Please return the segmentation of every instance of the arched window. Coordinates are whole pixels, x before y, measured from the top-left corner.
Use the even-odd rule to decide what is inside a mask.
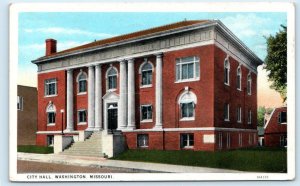
[[[87,90],[87,74],[85,72],[81,71],[78,75],[77,77],[78,87],[78,93],[85,93]]]
[[[241,72],[241,68],[240,65],[237,69],[237,89],[240,90],[241,90],[241,76],[242,76]]]
[[[229,74],[230,76],[230,64],[228,58],[226,58],[224,62],[224,84],[229,85],[230,85],[230,81],[229,76],[230,78]]]
[[[115,90],[117,87],[117,71],[114,67],[110,67],[107,72],[107,86],[108,90]]]
[[[46,111],[47,117],[47,125],[55,125],[55,124],[56,108],[54,104],[51,102],[50,102],[47,107]]]
[[[197,98],[195,94],[193,92],[186,90],[181,94],[179,98],[178,103],[180,107],[180,114],[181,120],[194,120],[195,116],[195,107],[197,103]]]
[[[147,62],[143,64],[141,69],[142,79],[141,85],[143,86],[147,85],[151,85],[152,83],[152,70],[153,68],[151,63]]]
[[[251,73],[249,73],[247,77],[247,91],[248,95],[251,95],[251,91],[252,83]]]

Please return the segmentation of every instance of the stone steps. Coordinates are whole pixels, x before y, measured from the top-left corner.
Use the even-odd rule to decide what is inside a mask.
[[[102,143],[101,139],[102,135],[101,132],[93,132],[85,141],[77,142],[73,143],[70,147],[64,150],[61,154],[66,155],[83,156],[100,157],[104,157],[104,155],[102,152]]]

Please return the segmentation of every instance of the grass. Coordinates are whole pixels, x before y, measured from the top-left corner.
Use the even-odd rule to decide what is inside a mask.
[[[181,165],[206,167],[217,168],[231,169],[235,170],[255,172],[273,172],[283,173],[287,172],[287,154],[286,149],[255,148],[250,149],[244,149],[216,152],[188,151],[173,151],[151,150],[128,150],[111,159],[132,161],[147,162],[160,163]]]
[[[33,153],[46,154],[53,153],[53,147],[36,146],[34,145],[20,145],[17,147],[17,151],[20,152]]]

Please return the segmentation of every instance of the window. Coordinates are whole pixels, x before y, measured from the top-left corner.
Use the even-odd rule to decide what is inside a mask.
[[[152,105],[142,105],[141,108],[141,120],[143,121],[152,120]]]
[[[23,97],[19,96],[17,98],[17,109],[19,110],[23,110]]]
[[[200,77],[200,73],[199,58],[196,56],[190,56],[192,57],[188,57],[180,58],[176,59],[176,81],[189,80],[193,79],[197,79]]]
[[[78,93],[86,93],[87,89],[87,77],[86,73],[81,70],[81,71],[78,75],[77,79],[78,85]]]
[[[54,103],[49,103],[49,104],[46,111],[47,117],[47,125],[55,125],[56,107],[55,109],[55,106],[52,104]]]
[[[224,64],[224,84],[229,85],[230,85],[230,79],[228,78],[230,78],[229,74],[230,76],[230,64],[228,59],[225,59]]]
[[[251,124],[252,122],[252,111],[250,110],[248,110],[248,124]]]
[[[229,109],[229,104],[227,103],[225,104],[224,105],[224,121],[229,121],[229,111],[230,107]]]
[[[241,67],[239,66],[237,70],[237,89],[240,90],[241,90]]]
[[[107,72],[108,90],[113,90],[117,88],[117,71],[114,67],[110,67]]]
[[[231,138],[230,133],[227,133],[227,148],[230,148],[231,144]]]
[[[219,142],[218,140],[219,149],[222,149],[222,140],[223,142],[222,134],[223,133],[219,132],[219,137],[218,138]]]
[[[287,112],[280,112],[278,116],[278,123],[281,124],[286,124],[287,122]]]
[[[86,123],[87,121],[87,114],[86,110],[78,110],[78,123]]]
[[[197,100],[196,95],[192,92],[188,90],[187,90],[181,94],[179,98],[180,114],[181,120],[194,120],[195,116],[195,106],[197,102]],[[186,89],[188,89],[187,87]]]
[[[244,145],[242,144],[243,142],[242,136],[243,137],[241,133],[239,133],[239,146],[240,146]]]
[[[192,134],[182,134],[180,135],[181,143],[181,148],[192,148],[194,145],[194,135]]]
[[[139,134],[137,135],[138,141],[138,147],[143,147],[141,148],[145,147],[148,147],[149,145],[149,138],[148,134]]]
[[[251,76],[250,72],[247,77],[247,94],[250,95],[251,95],[251,90],[252,84],[251,86],[252,82]]]
[[[54,136],[52,135],[48,135],[47,138],[47,145],[51,147],[54,145]]]
[[[57,80],[54,78],[50,79],[45,80],[45,96],[52,96],[57,94]]]
[[[152,84],[152,69],[153,69],[151,64],[149,62],[145,62],[147,63],[143,64],[141,69],[142,79],[141,85],[143,86],[147,86],[148,84],[148,86]]]
[[[280,136],[280,146],[282,147],[287,146],[287,136]]]
[[[238,107],[237,110],[237,122],[240,123],[241,123],[242,119],[241,120],[242,114],[242,112],[241,107]]]

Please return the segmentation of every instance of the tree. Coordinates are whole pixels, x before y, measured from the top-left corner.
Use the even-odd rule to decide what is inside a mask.
[[[287,27],[282,25],[280,26],[283,28],[278,31],[275,36],[270,35],[269,37],[264,37],[266,38],[267,46],[267,55],[265,59],[265,62],[264,69],[266,69],[268,73],[268,80],[272,82],[271,86],[270,87],[280,93],[281,97],[283,98],[283,102],[285,102],[287,97],[286,95],[287,91]]]
[[[271,113],[273,109],[269,108],[265,108],[264,106],[260,106],[257,111],[257,125],[263,127],[261,126],[265,126],[264,125],[265,114],[271,114]]]

